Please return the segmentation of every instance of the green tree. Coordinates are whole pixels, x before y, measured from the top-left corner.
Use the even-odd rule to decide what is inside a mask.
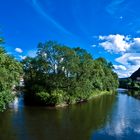
[[[9,104],[8,103],[12,101],[14,96],[13,96],[12,92],[13,94],[13,90],[19,83],[20,78],[22,71],[22,67],[21,63],[16,60],[11,56],[7,54],[3,47],[0,47],[0,111],[2,111],[7,108],[5,107]],[[3,41],[4,40],[0,39],[0,42],[3,43]]]
[[[26,91],[25,96],[29,101],[39,102],[43,101],[45,104],[49,104],[53,105],[57,104],[61,102],[71,103],[86,100],[90,97],[94,90],[109,91],[117,90],[116,89],[118,85],[118,79],[117,75],[113,72],[113,68],[112,64],[107,62],[104,58],[101,58],[94,60],[90,54],[85,50],[78,47],[76,48],[71,48],[53,41],[49,41],[45,43],[39,43],[38,47],[37,56],[34,58],[26,58],[23,62],[24,75],[25,87]]]

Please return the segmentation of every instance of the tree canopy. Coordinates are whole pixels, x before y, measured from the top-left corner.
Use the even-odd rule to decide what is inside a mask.
[[[115,91],[118,86],[118,79],[117,74],[113,72],[113,68],[112,64],[107,62],[104,58],[99,58],[95,60],[92,57],[87,51],[78,47],[76,48],[71,48],[53,41],[49,41],[45,43],[39,43],[38,47],[37,56],[33,58],[27,57],[23,62],[24,77],[25,87],[25,97],[26,101],[36,102],[47,105],[56,105],[60,103],[64,102],[68,104],[76,102],[83,100],[87,100],[94,93],[92,92],[97,90],[104,91]]]
[[[18,85],[22,71],[22,67],[21,63],[14,59],[13,57],[6,53],[5,49],[1,46],[0,47],[0,111],[2,111],[6,108],[7,104],[13,100],[13,96],[12,92],[15,86]],[[0,38],[0,44],[4,43],[3,42],[3,39]]]

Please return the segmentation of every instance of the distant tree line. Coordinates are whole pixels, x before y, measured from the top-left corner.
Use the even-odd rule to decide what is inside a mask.
[[[119,86],[122,88],[131,89],[136,90],[140,90],[140,68],[134,72],[131,76],[127,78],[123,78],[119,79]]]
[[[36,57],[32,58],[28,57],[22,62],[23,66],[24,76],[23,75],[24,80],[25,90],[25,101],[28,103],[35,103],[43,105],[53,105],[51,106],[62,104],[60,103],[70,104],[82,101],[87,100],[92,96],[100,91],[100,92],[105,91],[112,92],[116,90],[118,86],[118,78],[117,74],[113,72],[113,68],[112,64],[107,62],[104,58],[99,58],[95,60],[92,57],[87,51],[78,47],[76,48],[71,48],[53,41],[49,41],[45,43],[39,43]]]

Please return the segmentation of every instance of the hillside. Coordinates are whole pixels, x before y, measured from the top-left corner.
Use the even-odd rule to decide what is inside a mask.
[[[138,70],[133,73],[130,77],[130,79],[134,80],[132,81],[139,80],[140,74],[140,67]]]
[[[140,68],[134,72],[129,78],[123,78],[119,79],[119,87],[122,88],[131,89],[140,90]]]

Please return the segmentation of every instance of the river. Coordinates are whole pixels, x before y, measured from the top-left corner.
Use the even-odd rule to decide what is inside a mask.
[[[14,103],[10,105],[9,109],[3,113],[0,113],[0,140],[134,140],[140,140],[140,101],[124,93],[125,91],[119,90],[118,95],[104,95],[93,99],[86,103],[76,104],[78,105],[72,105],[68,107],[53,109],[55,108],[39,107],[34,107],[24,106],[22,97],[16,99]]]

